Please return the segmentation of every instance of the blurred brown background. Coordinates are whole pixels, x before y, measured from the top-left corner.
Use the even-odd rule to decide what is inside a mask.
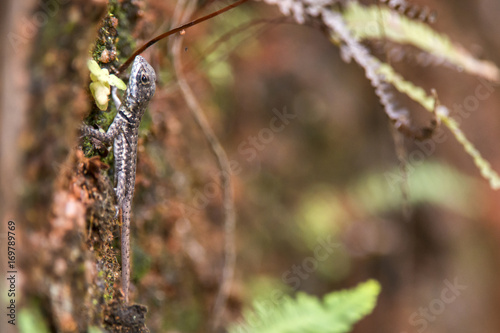
[[[266,300],[277,291],[293,294],[298,289],[317,296],[373,278],[383,284],[376,311],[356,326],[354,332],[499,332],[500,322],[496,314],[500,301],[499,274],[500,194],[490,189],[462,147],[446,129],[444,142],[422,145],[405,138],[406,152],[424,152],[422,162],[410,163],[408,184],[397,182],[400,172],[391,126],[360,66],[342,62],[338,49],[316,27],[300,26],[284,19],[275,7],[262,2],[251,2],[186,31],[183,56],[185,74],[234,167],[233,177],[237,212],[237,265],[224,323],[234,322],[254,299]],[[78,126],[93,106],[88,90],[87,60],[108,2],[104,1],[58,1],[59,8],[31,33],[28,26],[45,7],[33,0],[20,2],[10,1],[0,3],[2,48],[1,69],[1,200],[2,236],[8,219],[16,220],[20,241],[17,246],[20,266],[18,304],[30,310],[52,330],[62,325],[50,293],[52,282],[78,277],[52,273],[54,258],[46,253],[59,253],[67,244],[52,245],[58,195],[67,189],[63,174],[71,173],[72,157],[78,144]],[[223,264],[223,215],[217,165],[176,84],[168,41],[161,41],[144,55],[157,71],[157,90],[142,127],[133,215],[134,301],[149,307],[146,323],[152,332],[205,332]],[[439,14],[432,27],[466,48],[478,58],[500,64],[500,27],[497,23],[500,1],[414,1],[418,5],[430,7]],[[447,66],[424,65],[416,50],[404,48],[402,61],[390,60],[405,77],[428,90],[436,88],[441,102],[452,110],[484,82]],[[495,170],[500,170],[499,84],[460,126]],[[131,33],[137,46],[168,29],[177,2],[150,0],[146,1],[117,1],[118,5],[139,6]],[[426,124],[429,114],[400,97],[402,105],[408,105],[417,124]],[[200,3],[196,17],[223,7],[227,2]],[[380,43],[371,43],[371,50],[385,60]],[[329,243],[329,248],[318,257],[316,247]],[[77,237],[63,240],[72,244],[87,243]],[[401,185],[409,188],[407,201],[401,193]],[[12,45],[12,32],[24,38]],[[92,262],[92,254],[85,253],[81,262]],[[227,39],[219,38],[232,31]]]

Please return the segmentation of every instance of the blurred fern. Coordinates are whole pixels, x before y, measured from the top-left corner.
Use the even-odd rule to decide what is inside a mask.
[[[255,332],[262,333],[301,333],[305,332],[314,333],[338,333],[349,332],[354,324],[373,311],[376,304],[377,297],[380,292],[380,284],[374,280],[370,280],[352,289],[333,292],[325,296],[323,301],[304,293],[298,293],[295,301],[286,295],[275,308],[270,309],[257,302],[254,303],[254,309],[244,313],[245,323],[230,327],[229,333],[251,333]]]
[[[402,44],[407,44],[412,45],[428,53],[444,60],[460,69],[472,74],[480,76],[493,81],[499,80],[500,76],[500,71],[494,64],[488,61],[478,60],[462,47],[454,43],[446,36],[437,32],[428,25],[422,22],[410,19],[398,12],[389,9],[383,6],[373,6],[365,7],[354,1],[350,1],[343,15],[342,15],[353,35],[358,40],[364,40],[383,39]]]
[[[26,306],[19,311],[18,320],[18,328],[20,333],[49,333],[49,330],[44,320],[43,316],[38,307],[34,306]]]
[[[310,20],[320,19],[328,31],[333,42],[340,45],[342,56],[345,61],[353,60],[365,70],[365,75],[373,87],[387,115],[397,130],[412,128],[408,110],[399,106],[390,88],[392,86],[401,93],[406,95],[431,112],[435,113],[435,117],[448,128],[467,153],[472,157],[475,164],[492,189],[500,189],[500,177],[492,168],[461,130],[458,122],[449,116],[449,109],[441,105],[437,107],[436,99],[428,95],[425,90],[404,79],[392,66],[377,59],[361,41],[368,39],[385,39],[398,43],[412,45],[425,51],[454,65],[459,69],[492,81],[500,81],[500,70],[495,64],[477,59],[460,46],[452,43],[447,36],[440,34],[423,22],[410,19],[403,13],[395,11],[383,6],[364,6],[353,0],[312,1],[308,0],[264,0],[269,3],[278,5],[283,14],[294,17],[297,22],[302,24]],[[340,11],[329,6],[333,3],[343,4]],[[402,2],[391,1],[392,5]]]
[[[425,90],[404,79],[403,77],[396,73],[390,65],[381,62],[378,72],[384,75],[385,79],[392,84],[399,91],[405,94],[413,100],[417,102],[430,112],[436,112],[437,117],[451,132],[457,140],[464,148],[465,152],[469,154],[483,177],[488,180],[492,189],[500,189],[500,178],[497,173],[493,170],[489,162],[484,159],[476,148],[467,138],[460,128],[456,120],[449,116],[449,110],[443,106],[438,107],[436,111],[434,108],[434,99],[430,96],[426,94]]]
[[[439,34],[427,25],[421,22],[413,21],[396,12],[377,7],[363,7],[356,2],[351,1],[343,16],[349,30],[347,37],[352,37],[351,43],[357,44],[361,39],[371,39],[384,38],[395,42],[410,44],[445,60],[470,73],[495,81],[499,80],[500,72],[497,66],[490,62],[478,60],[461,47],[452,43],[446,36]],[[406,80],[400,75],[388,64],[381,62],[369,54],[368,64],[375,73],[379,75],[380,83],[372,82],[378,92],[383,83],[390,83],[400,92],[406,95],[431,112],[436,112],[436,116],[452,133],[457,140],[464,148],[465,152],[469,154],[483,177],[488,180],[492,189],[500,189],[500,178],[461,130],[457,122],[449,116],[449,109],[441,105],[436,111],[434,98],[428,95],[423,88],[417,86]],[[389,99],[389,103],[384,103],[384,96],[379,96],[390,118],[395,120],[391,110],[393,101]],[[367,66],[357,59],[358,63],[367,70]],[[381,24],[372,24],[376,22],[383,22],[383,28]]]

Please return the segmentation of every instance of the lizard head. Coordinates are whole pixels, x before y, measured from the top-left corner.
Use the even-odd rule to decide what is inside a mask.
[[[133,63],[129,81],[127,88],[127,99],[131,104],[142,105],[146,105],[152,98],[155,92],[155,83],[156,77],[155,72],[151,65],[141,56],[137,56]]]

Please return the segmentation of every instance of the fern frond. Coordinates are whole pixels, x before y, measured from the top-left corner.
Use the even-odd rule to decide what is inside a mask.
[[[449,110],[444,106],[440,106],[436,111],[436,115],[440,120],[452,133],[459,143],[463,146],[465,151],[472,157],[475,164],[484,178],[489,181],[490,187],[495,190],[500,189],[500,177],[492,168],[489,162],[485,160],[471,142],[467,138],[460,128],[458,122],[449,116]],[[434,112],[434,98],[428,95],[423,88],[417,86],[410,82],[405,80],[402,76],[395,72],[393,68],[389,65],[381,62],[377,72],[384,76],[385,80],[393,85],[397,90],[406,95],[421,105],[430,112]]]
[[[440,115],[441,120],[450,130],[459,143],[463,146],[466,152],[472,157],[475,164],[480,171],[481,175],[488,180],[491,188],[495,190],[500,189],[500,178],[498,174],[493,170],[489,162],[484,159],[479,152],[474,146],[467,138],[460,128],[457,122],[453,119],[444,115]]]
[[[380,3],[384,3],[392,9],[398,11],[402,15],[404,15],[412,19],[416,19],[422,21],[422,22],[433,23],[435,22],[437,14],[435,11],[431,11],[428,7],[421,7],[417,5],[409,3],[405,0],[379,0]]]
[[[377,297],[380,292],[380,284],[374,280],[370,280],[352,289],[333,292],[325,296],[323,301],[304,293],[298,293],[295,300],[285,296],[281,303],[272,309],[266,308],[259,303],[254,303],[254,310],[244,314],[245,324],[235,325],[229,329],[229,333],[301,333],[305,332],[312,333],[338,333],[349,332],[355,323],[372,312],[376,304]]]
[[[379,62],[378,73],[382,75],[387,82],[391,83],[398,91],[406,95],[424,107],[427,111],[433,112],[435,103],[434,98],[428,95],[423,88],[415,85],[411,82],[406,80],[399,74],[390,65],[385,63]]]
[[[355,1],[350,1],[348,4],[343,16],[354,37],[358,40],[375,39],[387,39],[400,44],[409,44],[421,49],[436,57],[441,58],[471,74],[477,75],[492,81],[496,81],[500,80],[500,70],[496,65],[490,62],[478,60],[462,47],[453,43],[448,37],[435,31],[431,27],[424,23],[410,19],[400,14],[385,7],[372,6],[366,7],[361,5]]]
[[[377,94],[389,117],[395,121],[397,121],[391,113],[392,103],[392,99],[385,93],[384,84],[389,83],[393,85],[396,89],[420,104],[430,112],[434,112],[434,99],[428,95],[423,88],[417,86],[406,80],[400,75],[389,65],[381,62],[369,53],[366,48],[359,43],[352,35],[349,29],[340,15],[332,12],[324,12],[323,17],[327,25],[331,28],[333,33],[343,41],[349,49],[351,55],[358,64],[365,69],[366,76],[374,87]],[[500,189],[500,176],[492,169],[490,164],[485,160],[474,146],[466,137],[460,129],[457,122],[452,119],[449,115],[449,110],[444,106],[440,106],[435,115],[448,127],[459,143],[463,146],[465,151],[472,157],[475,164],[484,178],[489,181],[490,187],[495,190]]]
[[[320,17],[323,23],[330,31],[332,41],[340,42],[343,58],[354,59],[365,71],[365,75],[372,85],[384,108],[386,113],[395,124],[396,128],[408,125],[407,111],[403,109],[398,109],[393,96],[389,89],[389,84],[393,85],[396,89],[420,104],[429,111],[434,112],[434,98],[430,97],[423,89],[406,80],[389,65],[381,62],[369,52],[367,48],[361,44],[360,39],[367,39],[387,38],[396,42],[411,44],[439,57],[443,57],[451,63],[461,67],[467,71],[493,81],[498,81],[500,77],[500,70],[492,63],[478,60],[460,47],[455,45],[446,37],[436,32],[428,26],[420,22],[413,21],[389,9],[382,9],[376,6],[368,7],[361,6],[355,1],[349,1],[347,8],[342,14],[329,8],[327,4],[320,1],[313,6],[310,0],[264,0],[270,3],[276,3],[285,15],[294,14],[298,23],[304,23],[307,17]],[[483,177],[488,180],[492,189],[500,189],[500,178],[460,129],[457,122],[450,117],[448,108],[444,106],[439,106],[436,111],[437,118],[448,127],[457,140],[471,157]],[[385,26],[381,27],[380,22],[384,22]]]

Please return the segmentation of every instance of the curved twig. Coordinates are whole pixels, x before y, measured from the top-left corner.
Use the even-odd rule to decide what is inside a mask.
[[[212,329],[213,331],[220,326],[223,313],[233,278],[236,258],[235,241],[235,228],[236,220],[234,202],[234,193],[231,178],[231,170],[229,161],[225,152],[213,131],[201,107],[189,85],[182,70],[181,55],[183,37],[179,36],[174,42],[172,48],[174,68],[178,83],[184,97],[188,106],[191,111],[196,122],[202,131],[217,161],[218,166],[221,172],[220,177],[223,194],[225,240],[224,250],[225,254],[225,259],[222,278],[216,298],[213,310]],[[189,6],[196,2],[190,0],[184,13],[183,19],[187,20],[194,10],[194,6]]]
[[[127,69],[132,62],[135,58],[135,57],[160,40],[178,32],[180,32],[188,28],[207,20],[212,18],[225,12],[240,5],[249,0],[240,0],[235,3],[227,6],[217,11],[197,19],[164,33],[152,39],[146,43],[134,52],[127,60],[127,61],[118,68],[117,73],[120,73]]]

